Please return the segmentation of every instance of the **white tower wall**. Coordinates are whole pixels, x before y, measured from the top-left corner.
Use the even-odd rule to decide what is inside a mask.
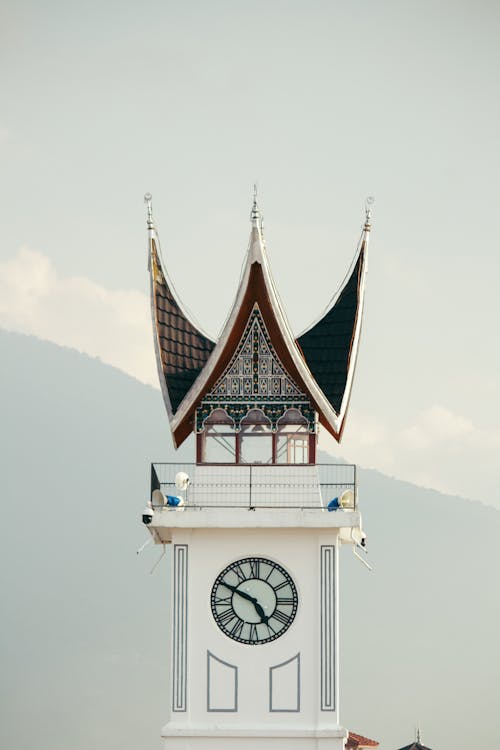
[[[339,709],[338,607],[339,545],[353,526],[359,526],[359,513],[341,511],[331,514],[319,510],[301,511],[227,511],[187,509],[183,511],[162,512],[154,523],[157,537],[172,544],[171,576],[172,598],[169,647],[171,684],[168,720],[162,731],[167,750],[231,748],[254,748],[257,740],[260,748],[278,750],[292,747],[298,750],[343,747],[346,731],[340,726]],[[278,563],[291,575],[297,589],[299,603],[294,621],[282,636],[271,642],[257,645],[242,644],[229,638],[218,626],[211,611],[211,590],[218,575],[231,563],[246,557],[263,557]],[[252,527],[241,527],[251,520]]]

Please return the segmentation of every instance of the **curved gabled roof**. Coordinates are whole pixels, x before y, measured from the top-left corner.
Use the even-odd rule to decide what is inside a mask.
[[[157,249],[157,240],[151,235],[150,247],[151,300],[155,348],[159,377],[166,406],[170,419],[174,416],[187,393],[204,367],[215,344],[196,327],[182,309],[164,275]]]
[[[339,418],[338,438],[340,437],[349,400],[360,338],[364,297],[364,289],[367,264],[368,234],[370,227],[367,222],[351,269],[329,308],[323,317],[296,339],[301,349],[314,378]]]
[[[150,214],[149,219],[152,308],[158,369],[175,445],[179,446],[194,429],[194,415],[203,398],[208,394],[229,365],[251,315],[257,304],[275,351],[289,375],[309,399],[324,426],[338,441],[341,436],[351,388],[360,333],[369,226],[367,220],[352,272],[325,316],[296,340],[292,333],[274,285],[262,236],[257,206],[254,201],[250,241],[243,273],[232,310],[217,343],[213,342],[194,326],[175,298],[163,274],[157,252],[157,239]]]

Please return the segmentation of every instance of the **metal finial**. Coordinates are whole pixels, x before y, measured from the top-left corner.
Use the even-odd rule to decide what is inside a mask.
[[[416,732],[416,742],[419,744],[421,744],[421,734],[420,729],[417,725]]]
[[[251,214],[251,221],[253,226],[258,227],[260,215],[257,203],[257,185],[258,184],[254,183],[253,204]]]
[[[149,192],[144,195],[144,201],[147,206],[147,224],[149,229],[153,228],[152,205],[152,196]]]
[[[371,226],[370,221],[372,213],[372,207],[375,201],[374,196],[368,196],[365,200],[365,227],[364,225],[365,230],[370,230]]]

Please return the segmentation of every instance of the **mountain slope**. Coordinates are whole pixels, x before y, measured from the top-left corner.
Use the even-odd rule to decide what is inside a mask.
[[[160,748],[159,731],[165,716],[166,683],[165,638],[167,615],[167,561],[149,574],[161,551],[149,547],[138,557],[135,552],[146,537],[139,518],[148,493],[150,460],[191,460],[192,444],[174,454],[160,394],[98,361],[35,339],[0,332],[2,441],[0,484],[2,509],[0,582],[3,594],[0,743],[11,750],[29,750],[35,743],[40,750],[127,750]],[[497,625],[500,609],[496,580],[500,557],[496,542],[500,529],[500,512],[480,504],[444,496],[370,472],[360,472],[360,495],[374,573],[370,573],[345,549],[342,562],[342,719],[346,725],[380,740],[385,749],[400,747],[410,741],[416,719],[421,722],[425,742],[438,750],[465,750],[474,744],[489,742],[496,731],[495,708],[499,698]]]
[[[360,471],[360,484],[364,523],[368,536],[369,558],[375,569],[370,574],[349,554],[345,555],[342,575],[343,721],[357,727],[384,742],[384,748],[401,747],[410,742],[415,724],[420,721],[425,743],[437,750],[472,747],[490,742],[496,731],[496,707],[500,694],[499,672],[500,658],[498,627],[500,600],[497,578],[500,567],[500,553],[497,542],[500,532],[500,512],[479,503],[444,495],[390,479],[374,472]]]

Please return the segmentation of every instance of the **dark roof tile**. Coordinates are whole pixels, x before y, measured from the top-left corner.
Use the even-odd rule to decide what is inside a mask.
[[[216,344],[201,333],[189,320],[180,308],[173,295],[162,272],[158,257],[154,248],[153,255],[153,260],[157,267],[157,271],[154,279],[154,307],[156,327],[161,356],[161,362],[172,410],[174,414],[185,396],[201,371]]]
[[[321,320],[297,339],[309,367],[316,381],[338,414],[340,411],[348,377],[351,350],[356,326],[359,302],[359,293],[365,253],[361,251],[350,277],[335,303]]]

